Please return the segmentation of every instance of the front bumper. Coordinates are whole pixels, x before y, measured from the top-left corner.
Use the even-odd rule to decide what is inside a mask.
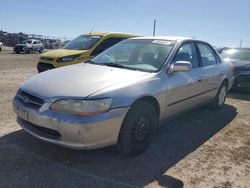
[[[17,53],[20,52],[26,52],[26,47],[24,46],[15,46],[13,49],[13,51]]]
[[[233,88],[238,89],[250,89],[250,71],[242,71],[242,72],[235,76],[235,80],[233,86]]]
[[[97,115],[91,116],[78,116],[65,113],[55,112],[49,109],[50,103],[44,103],[42,107],[38,109],[27,106],[19,101],[14,99],[13,102],[13,108],[17,116],[17,121],[20,126],[26,131],[36,137],[42,140],[61,145],[67,147],[77,149],[92,149],[99,148],[111,145],[115,145],[117,142],[122,122],[129,108],[128,107],[113,109],[105,113]]]
[[[38,73],[44,72],[45,71],[50,70],[55,68],[52,64],[39,62],[37,66]]]

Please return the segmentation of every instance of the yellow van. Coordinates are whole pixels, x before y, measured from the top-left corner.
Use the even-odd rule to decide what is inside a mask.
[[[93,32],[89,33],[85,33],[77,37],[70,42],[65,45],[62,49],[52,50],[42,54],[40,58],[37,66],[38,72],[42,72],[51,69],[74,64],[88,61],[98,54],[117,43],[125,39],[134,37],[138,37],[140,35],[128,34],[124,33],[104,32]]]

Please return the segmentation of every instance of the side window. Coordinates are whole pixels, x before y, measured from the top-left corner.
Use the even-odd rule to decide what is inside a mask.
[[[92,52],[91,56],[94,56],[104,51],[114,45],[124,39],[120,38],[107,38],[109,39],[104,39],[106,40],[102,41],[102,43],[98,45],[94,51]]]
[[[33,41],[33,44],[37,44],[37,41]]]
[[[209,45],[201,43],[198,43],[198,47],[200,52],[201,57],[202,65],[205,66],[213,65],[217,63],[217,60],[215,54],[213,50]]]
[[[194,44],[194,43],[190,42],[192,43],[187,43],[182,45],[179,49],[177,54],[176,55],[174,62],[181,61],[187,61],[191,62],[192,66],[192,68],[196,68],[199,67],[198,55],[197,54],[196,48]]]

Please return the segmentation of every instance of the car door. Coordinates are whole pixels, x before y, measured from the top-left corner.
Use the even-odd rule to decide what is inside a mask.
[[[204,83],[207,91],[204,95],[205,98],[208,99],[214,98],[216,94],[223,76],[220,66],[222,66],[222,65],[217,56],[217,55],[211,46],[205,43],[201,42],[197,42],[198,51],[200,56],[201,62],[203,68],[204,74],[204,76],[206,80]]]
[[[36,52],[37,48],[37,41],[33,41],[32,47],[34,51],[35,50]]]
[[[182,44],[179,49],[174,59],[174,63],[178,61],[187,61],[191,62],[192,66],[192,70],[179,72],[167,73],[167,93],[166,116],[169,116],[178,112],[183,111],[204,101],[202,96],[206,89],[204,86],[204,79],[203,81],[204,74],[199,60],[196,46],[194,42],[190,42]]]

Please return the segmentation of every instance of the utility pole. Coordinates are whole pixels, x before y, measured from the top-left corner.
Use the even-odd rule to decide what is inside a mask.
[[[240,45],[240,49],[242,46],[243,38],[242,40],[241,38]]]
[[[154,19],[153,34],[154,37],[155,35],[156,23],[156,19]]]

